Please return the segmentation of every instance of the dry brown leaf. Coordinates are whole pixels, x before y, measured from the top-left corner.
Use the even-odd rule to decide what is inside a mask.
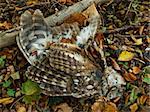
[[[120,99],[120,97],[115,97],[117,98],[113,99],[114,104],[115,103],[119,101]]]
[[[21,10],[23,9],[21,8],[16,6],[15,9],[16,11]]]
[[[92,16],[94,15],[95,16],[99,16],[99,13],[98,13],[96,8],[94,4],[92,5],[83,12],[79,13],[75,13],[65,20],[64,23],[71,23],[78,22],[80,26],[81,25],[82,26],[84,24],[85,20],[86,20]]]
[[[111,102],[107,101],[108,100],[102,97],[100,97],[99,100],[94,103],[91,108],[92,108],[92,112],[117,112],[117,108],[115,104]]]
[[[142,35],[144,28],[144,26],[141,26],[139,30],[139,34]]]
[[[146,103],[149,107],[150,105],[150,97],[149,95],[146,101]]]
[[[17,112],[26,112],[26,108],[24,106],[20,106],[17,110]]]
[[[143,105],[145,103],[148,98],[148,96],[147,95],[143,95],[137,99],[137,103]]]
[[[139,108],[138,107],[137,103],[134,103],[134,104],[130,106],[131,112],[137,112],[135,111]]]
[[[72,15],[63,22],[66,23],[71,23],[78,22],[80,26],[81,25],[82,26],[83,25],[85,20],[86,20],[86,18],[83,14],[79,13],[76,13]]]
[[[2,23],[0,23],[0,29],[10,29],[14,26],[12,24],[6,21]]]
[[[109,49],[110,48],[113,50],[118,50],[117,46],[113,45],[109,45]]]
[[[58,0],[58,2],[62,4],[66,4],[67,3],[72,4],[74,2],[71,0]]]
[[[118,58],[119,61],[129,61],[133,59],[134,55],[134,53],[126,51],[122,51]]]
[[[150,37],[147,37],[147,42],[150,43]]]
[[[117,109],[115,104],[111,102],[109,102],[106,106],[105,110],[103,111],[106,112],[117,112]]]
[[[26,5],[30,5],[38,3],[38,0],[28,0],[26,3]]]
[[[0,104],[4,104],[4,105],[12,103],[14,100],[14,98],[10,97],[6,98],[1,98],[0,100]]]
[[[69,104],[65,103],[61,103],[63,104],[58,105],[53,108],[55,112],[73,112],[72,108],[67,105]]]
[[[112,58],[110,58],[112,62],[113,66],[116,70],[121,70],[121,69],[117,62]]]
[[[137,74],[141,72],[141,69],[138,67],[136,66],[132,68],[132,72],[135,74]]]
[[[136,80],[137,80],[137,78],[133,73],[129,73],[127,72],[123,74],[123,75],[127,82],[128,81],[132,82]]]
[[[86,18],[92,17],[94,15],[95,16],[99,16],[99,14],[95,6],[95,4],[92,5],[88,8],[82,13]]]
[[[127,95],[125,98],[125,105],[127,105],[130,97],[130,95]]]

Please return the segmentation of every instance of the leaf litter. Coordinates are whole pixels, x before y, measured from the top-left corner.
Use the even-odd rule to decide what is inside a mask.
[[[0,49],[0,111],[5,111],[7,110],[19,112],[34,111],[66,112],[105,112],[120,112],[118,111],[127,112],[148,112],[150,109],[150,99],[149,95],[150,93],[149,89],[150,79],[150,58],[149,60],[150,54],[149,48],[150,38],[148,32],[150,19],[148,14],[149,8],[149,4],[148,0],[143,1],[135,0],[128,0],[128,2],[124,0],[115,0],[107,5],[98,5],[97,8],[102,17],[102,25],[99,25],[99,30],[103,31],[104,37],[104,43],[103,48],[106,59],[108,66],[112,66],[117,72],[123,76],[126,82],[126,89],[122,95],[115,99],[108,99],[104,96],[96,96],[89,98],[77,99],[70,97],[55,97],[55,98],[46,96],[40,93],[38,86],[31,81],[27,80],[27,79],[23,73],[24,73],[28,64],[27,62],[16,46],[11,46]],[[0,3],[0,30],[4,31],[8,29],[15,28],[19,23],[19,19],[21,14],[26,10],[32,10],[39,9],[43,12],[45,17],[46,17],[64,8],[76,3],[79,0],[55,0],[47,5],[46,3],[41,7],[40,3],[44,3],[44,0],[36,0],[18,1],[16,0],[12,1],[2,0]],[[78,21],[82,26],[84,19],[85,21],[86,16],[81,13],[77,13],[65,21],[68,22]]]

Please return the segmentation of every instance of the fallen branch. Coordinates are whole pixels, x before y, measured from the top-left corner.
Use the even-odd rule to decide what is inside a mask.
[[[96,4],[101,3],[99,4],[105,3],[111,1],[109,0],[83,0],[69,7],[68,8],[58,12],[58,13],[52,15],[46,18],[45,19],[45,20],[48,24],[49,26],[53,26],[57,25],[61,23],[67,18],[74,13],[79,12],[81,12],[86,9],[86,8],[94,3]],[[15,39],[18,34],[19,34],[19,29],[21,28],[16,27],[18,28],[13,29],[14,31],[9,32],[11,31],[0,32],[0,48],[5,47],[10,45],[15,44]]]

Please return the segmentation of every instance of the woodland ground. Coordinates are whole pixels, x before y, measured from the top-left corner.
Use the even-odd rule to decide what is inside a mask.
[[[27,92],[22,92],[25,88],[28,90],[27,86],[34,85],[33,83],[28,81],[24,73],[26,69],[29,64],[24,57],[16,45],[0,48],[0,112],[38,112],[36,111],[43,112],[96,112],[150,112],[150,94],[149,90],[150,78],[150,41],[149,32],[150,28],[149,24],[150,20],[149,13],[150,15],[150,10],[149,6],[150,4],[148,0],[115,0],[107,4],[97,5],[97,9],[102,18],[102,22],[101,29],[105,37],[104,40],[104,49],[106,58],[108,65],[112,65],[114,69],[120,73],[124,78],[127,84],[124,92],[122,97],[118,97],[114,99],[110,100],[106,100],[104,96],[99,97],[95,97],[83,99],[78,99],[71,97],[51,97],[41,94],[31,96],[27,96]],[[31,10],[40,9],[44,14],[44,18],[54,13],[72,5],[80,0],[0,0],[0,31],[4,31],[9,29],[14,28],[19,24],[20,17],[22,13],[26,10]],[[28,91],[29,94],[34,91]],[[33,86],[32,89],[37,88]]]

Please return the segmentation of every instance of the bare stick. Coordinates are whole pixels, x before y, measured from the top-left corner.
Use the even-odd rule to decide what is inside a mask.
[[[82,1],[75,4],[69,7],[68,8],[58,12],[58,13],[52,15],[46,18],[45,19],[45,20],[48,24],[50,26],[54,26],[61,23],[72,14],[77,12],[81,12],[86,9],[86,8],[94,3],[96,4],[101,3],[99,4],[105,3],[111,1],[109,0],[82,0]],[[0,48],[8,46],[16,43],[15,39],[18,34],[19,34],[19,29],[21,28],[16,27],[18,28],[12,29],[15,30],[10,32],[9,30],[4,32],[0,32]]]

